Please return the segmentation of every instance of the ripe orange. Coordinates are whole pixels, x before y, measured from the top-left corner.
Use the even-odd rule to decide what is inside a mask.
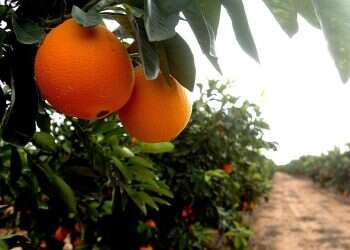
[[[148,246],[143,246],[139,247],[139,250],[153,250],[154,248],[150,245],[146,245]]]
[[[255,210],[257,208],[257,204],[255,202],[251,202],[250,204],[250,208],[251,210]]]
[[[72,19],[70,19],[55,27],[45,38],[37,53],[35,61],[35,76],[38,87],[43,97],[57,110],[69,116],[74,116],[83,119],[94,119],[101,118],[119,109],[127,102],[131,95],[134,83],[133,68],[127,52],[119,40],[109,31],[105,27],[101,25],[89,28],[85,28],[81,26]]]
[[[192,207],[191,205],[187,205],[189,206],[185,206],[181,212],[181,217],[185,219],[192,215],[193,212]]]
[[[223,171],[228,174],[231,174],[233,171],[233,165],[231,163],[227,163],[223,165]]]
[[[157,226],[156,222],[152,219],[150,219],[146,221],[145,224],[146,225],[150,228],[153,229],[155,229]]]
[[[161,73],[156,80],[146,80],[143,70],[140,66],[135,69],[135,86],[131,97],[125,106],[119,112],[119,116],[122,123],[128,132],[134,137],[145,142],[160,142],[169,141],[175,138],[186,126],[190,118],[192,109],[189,98],[185,89],[175,78],[171,78],[170,83],[168,83],[165,77]]]
[[[67,229],[60,226],[60,227],[57,228],[54,235],[54,239],[58,241],[64,241],[67,236],[69,233],[69,231]]]

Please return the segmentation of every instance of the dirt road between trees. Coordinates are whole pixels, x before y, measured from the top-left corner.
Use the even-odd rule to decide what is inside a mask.
[[[252,250],[341,250],[350,250],[350,204],[347,200],[340,198],[328,191],[319,188],[309,180],[301,179],[281,173],[277,173],[274,177],[273,182],[273,189],[270,195],[269,202],[261,206],[258,210],[256,216],[256,222],[254,226],[255,235],[252,241]]]

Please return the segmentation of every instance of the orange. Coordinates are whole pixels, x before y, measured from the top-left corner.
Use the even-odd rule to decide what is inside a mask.
[[[67,236],[69,233],[69,231],[67,229],[60,226],[60,227],[57,228],[54,235],[54,239],[58,241],[64,241],[64,240]]]
[[[81,26],[72,19],[68,19],[49,32],[38,50],[35,60],[35,76],[38,87],[43,97],[58,111],[67,115],[90,120],[104,117],[109,114],[119,109],[127,102],[131,95],[134,83],[133,68],[127,52],[116,36],[101,25],[89,28],[85,28]]]
[[[233,167],[231,163],[227,163],[223,165],[223,171],[228,174],[231,174],[233,171]]]
[[[135,69],[135,86],[131,97],[125,106],[119,112],[119,116],[122,123],[128,132],[137,139],[146,142],[163,142],[172,140],[177,137],[186,126],[190,118],[192,109],[190,101],[186,90],[175,78],[171,77],[169,83],[161,73],[156,80],[146,80],[143,70],[140,66]]]
[[[146,225],[150,228],[153,229],[155,229],[157,226],[156,222],[154,220],[150,219],[146,221],[145,224]]]
[[[257,204],[255,202],[251,202],[250,205],[251,210],[255,210],[257,208]]]
[[[154,248],[150,245],[146,245],[148,246],[143,246],[139,247],[139,250],[154,250]]]

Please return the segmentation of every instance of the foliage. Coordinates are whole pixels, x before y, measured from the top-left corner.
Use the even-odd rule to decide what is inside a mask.
[[[342,153],[339,148],[335,148],[326,154],[322,154],[321,156],[304,156],[298,159],[291,162],[286,166],[281,169],[291,174],[311,177],[310,178],[314,181],[318,183],[324,187],[331,187],[342,193],[346,196],[348,196],[350,192],[350,185],[349,181],[350,175],[350,153],[349,149]]]
[[[227,95],[227,86],[211,80],[207,89],[202,88],[201,98],[194,103],[193,116],[189,126],[174,143],[149,144],[137,142],[126,134],[116,117],[110,117],[100,121],[90,122],[61,117],[54,113],[49,113],[53,120],[46,120],[50,124],[41,124],[41,131],[35,134],[33,142],[23,147],[18,148],[2,141],[0,147],[0,182],[1,212],[0,226],[7,229],[5,242],[11,247],[27,244],[27,249],[34,249],[44,242],[49,250],[62,249],[63,241],[67,234],[71,237],[70,241],[78,249],[135,249],[142,245],[151,245],[158,249],[165,249],[169,247],[176,249],[203,249],[225,244],[234,249],[245,249],[251,230],[243,223],[242,213],[253,210],[257,202],[269,189],[269,181],[273,168],[272,162],[263,157],[260,150],[274,148],[274,144],[263,140],[263,131],[269,127],[262,120],[257,106]],[[227,174],[222,168],[225,163],[231,163],[233,171]],[[76,242],[82,242],[79,247]]]
[[[173,147],[170,143],[151,145],[144,143],[131,144],[130,138],[126,136],[124,131],[114,116],[101,121],[93,122],[85,122],[74,119],[64,118],[62,122],[52,122],[50,131],[44,132],[39,132],[34,135],[33,143],[21,148],[17,148],[1,141],[0,152],[1,167],[0,172],[0,196],[4,205],[0,208],[4,215],[0,222],[1,226],[11,229],[20,228],[28,233],[34,245],[38,245],[40,241],[45,240],[49,245],[48,249],[56,249],[62,242],[53,242],[52,236],[57,228],[62,226],[73,232],[72,241],[78,239],[84,241],[87,246],[113,246],[114,236],[122,228],[110,230],[107,228],[117,228],[114,224],[119,222],[123,211],[128,208],[137,207],[135,214],[147,213],[147,207],[159,210],[159,204],[169,204],[172,194],[166,184],[159,180],[159,168],[148,158],[147,154],[172,151]],[[80,228],[78,232],[72,230],[77,223]],[[10,213],[6,213],[10,209],[14,210]],[[116,238],[122,242],[122,238]]]
[[[227,84],[221,84],[216,81],[210,81],[207,90],[201,84],[201,98],[194,103],[191,122],[185,131],[174,141],[175,149],[172,153],[152,156],[153,161],[161,166],[162,177],[171,188],[174,194],[173,206],[166,209],[161,209],[158,214],[154,215],[158,222],[161,232],[158,236],[160,241],[150,241],[158,249],[166,249],[170,241],[174,249],[203,249],[204,245],[211,249],[230,242],[235,245],[234,249],[242,249],[246,246],[250,233],[242,221],[241,211],[251,211],[270,187],[270,179],[273,169],[273,163],[266,159],[260,152],[264,149],[274,149],[274,143],[266,142],[263,138],[263,131],[269,127],[262,119],[257,106],[246,101],[242,102],[238,98],[227,95],[229,89]],[[222,167],[227,163],[232,164],[233,169],[232,173],[226,173]],[[214,240],[216,236],[219,240]]]
[[[0,81],[6,84],[6,91],[0,91],[0,114],[2,118],[2,138],[11,144],[23,146],[29,142],[36,131],[36,125],[39,121],[42,110],[41,103],[41,96],[37,91],[33,77],[33,61],[38,45],[50,29],[60,23],[65,19],[72,17],[83,26],[90,27],[101,23],[104,18],[117,21],[120,25],[114,32],[126,45],[134,63],[142,63],[148,79],[155,79],[161,70],[165,75],[171,74],[189,90],[193,90],[196,73],[193,56],[190,48],[184,39],[176,32],[175,28],[180,21],[185,20],[190,26],[203,52],[216,69],[220,72],[220,68],[215,51],[215,41],[222,7],[226,9],[232,21],[233,30],[239,43],[244,51],[257,60],[259,60],[258,54],[242,0],[197,0],[193,1],[185,0],[178,1],[168,0],[62,0],[49,1],[41,0],[5,0],[0,6],[0,20],[3,24],[0,28]],[[283,28],[290,36],[294,35],[298,31],[297,15],[300,14],[314,26],[323,30],[329,43],[329,47],[344,82],[349,78],[350,70],[350,47],[349,2],[341,0],[301,0],[290,1],[263,0]]]

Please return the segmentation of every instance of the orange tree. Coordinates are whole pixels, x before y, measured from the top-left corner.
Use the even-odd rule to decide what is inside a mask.
[[[174,142],[175,150],[169,153],[152,156],[153,161],[158,163],[163,178],[170,187],[174,194],[172,206],[162,209],[157,213],[151,213],[158,222],[159,231],[156,233],[157,237],[150,242],[158,249],[165,249],[169,247],[176,249],[202,249],[206,247],[210,249],[220,249],[224,246],[234,249],[245,249],[250,232],[247,226],[242,221],[241,213],[253,210],[261,197],[269,190],[270,184],[269,180],[273,166],[262,154],[262,150],[275,149],[275,143],[263,140],[263,133],[269,127],[263,120],[257,106],[248,102],[241,102],[239,98],[228,95],[229,87],[216,81],[209,81],[208,88],[201,85],[201,97],[194,103],[192,118],[189,125],[184,131]]]
[[[155,83],[162,77],[161,83],[173,87],[176,82],[190,90],[194,89],[195,67],[191,49],[175,28],[180,20],[186,21],[190,26],[203,52],[216,69],[220,72],[215,50],[215,40],[222,7],[228,12],[238,42],[249,55],[258,60],[258,54],[249,27],[242,0],[144,0],[61,0],[5,0],[0,3],[0,78],[1,82],[0,105],[2,147],[1,166],[1,196],[5,218],[11,218],[9,227],[16,231],[22,225],[26,229],[41,228],[29,232],[45,232],[45,235],[30,235],[36,246],[56,230],[61,239],[69,231],[70,241],[88,239],[88,245],[99,245],[130,250],[130,246],[120,246],[115,238],[125,239],[128,233],[119,226],[111,227],[102,222],[96,231],[84,229],[91,227],[94,216],[84,219],[90,210],[106,216],[102,221],[109,221],[108,216],[112,216],[114,222],[123,220],[122,211],[128,206],[135,206],[145,213],[147,206],[157,209],[159,204],[167,204],[166,197],[172,196],[168,188],[158,177],[159,173],[149,161],[147,154],[172,150],[170,143],[152,145],[143,143],[132,144],[113,113],[121,108],[134,93],[130,93],[135,85],[133,65],[142,65],[147,84]],[[295,34],[298,28],[297,15],[301,15],[325,33],[333,57],[344,81],[348,79],[350,70],[349,58],[349,3],[341,0],[283,1],[263,0],[289,36]],[[163,123],[161,128],[147,118],[162,120],[168,110],[175,118],[180,112],[184,114],[183,124],[168,139],[173,139],[183,128],[187,121],[189,110],[182,112],[177,107],[170,109],[160,109],[168,102],[166,98],[162,102],[146,102],[156,106],[146,107],[152,116],[148,116],[142,121],[157,132],[168,127]],[[67,22],[74,22],[74,32],[68,32],[51,46],[49,42],[59,28]],[[117,21],[120,25],[112,34],[101,25],[103,18]],[[53,114],[54,109],[74,118],[65,118],[63,122],[57,121],[57,114]],[[47,223],[27,223],[29,218],[48,218]],[[83,121],[78,119],[106,118],[100,121]],[[11,246],[20,240],[16,238],[6,242]],[[99,43],[101,35],[111,41]],[[86,185],[76,185],[83,182],[89,179]],[[143,129],[142,124],[137,124],[138,129]],[[128,67],[126,60],[132,60]],[[48,84],[50,91],[45,91]],[[58,248],[50,245],[50,249]]]
[[[314,181],[319,184],[323,187],[328,187],[333,188],[337,191],[341,193],[345,196],[349,196],[350,192],[350,185],[349,181],[350,175],[350,156],[349,149],[342,153],[339,148],[335,148],[326,154],[318,156],[303,156],[298,159],[292,161],[282,168],[280,169],[291,174],[308,176]]]

